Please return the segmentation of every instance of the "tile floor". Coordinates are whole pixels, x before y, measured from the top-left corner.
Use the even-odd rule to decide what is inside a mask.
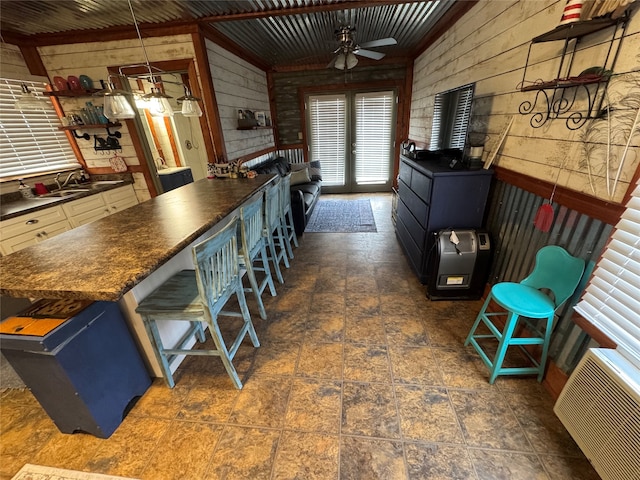
[[[157,379],[108,441],[83,434],[61,435],[28,391],[8,390],[1,397],[0,479],[8,479],[26,463],[146,479],[364,479],[531,479],[586,480],[599,478],[552,412],[553,400],[533,378],[499,378],[494,386],[487,384],[487,371],[474,351],[461,345],[480,305],[478,301],[430,302],[406,263],[393,232],[390,195],[371,195],[378,233],[348,234],[305,234],[276,298],[265,296],[269,321],[253,316],[262,345],[258,350],[242,345],[235,362],[245,378],[244,390],[235,390],[217,358],[189,357],[178,370],[177,385],[172,391]]]

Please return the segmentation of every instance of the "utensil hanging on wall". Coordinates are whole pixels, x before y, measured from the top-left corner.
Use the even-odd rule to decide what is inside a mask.
[[[555,216],[555,211],[552,204],[560,175],[566,163],[566,157],[565,160],[559,168],[556,178],[548,203],[543,203],[539,208],[535,215],[533,223],[535,228],[543,232],[549,232],[553,223]]]

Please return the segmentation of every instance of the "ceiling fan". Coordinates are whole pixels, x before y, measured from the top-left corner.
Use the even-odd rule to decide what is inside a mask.
[[[333,67],[340,70],[348,70],[356,66],[358,62],[356,55],[378,60],[382,59],[386,54],[366,49],[397,44],[397,41],[391,37],[379,39],[359,44],[356,43],[354,35],[356,28],[348,25],[342,25],[334,31],[335,36],[339,44],[338,48],[333,52],[336,56],[329,64],[327,68]]]

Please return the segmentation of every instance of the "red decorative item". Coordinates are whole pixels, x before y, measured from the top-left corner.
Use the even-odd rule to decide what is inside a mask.
[[[580,21],[582,8],[583,4],[583,0],[568,0],[568,1],[564,9],[560,24],[561,25]]]
[[[73,90],[81,90],[82,86],[78,77],[74,76],[70,76],[66,79],[72,91]]]
[[[63,77],[59,76],[55,76],[53,79],[53,83],[55,87],[58,91],[64,91],[69,90],[69,87],[66,80]]]

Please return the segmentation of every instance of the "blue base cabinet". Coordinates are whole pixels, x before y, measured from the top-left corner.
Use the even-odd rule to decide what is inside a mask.
[[[108,438],[114,432],[137,399],[143,395],[151,384],[151,379],[117,304],[110,302],[94,302],[43,336],[35,335],[0,334],[0,349],[15,370],[62,433],[86,432],[100,438]],[[35,317],[25,317],[25,325],[31,320]]]

